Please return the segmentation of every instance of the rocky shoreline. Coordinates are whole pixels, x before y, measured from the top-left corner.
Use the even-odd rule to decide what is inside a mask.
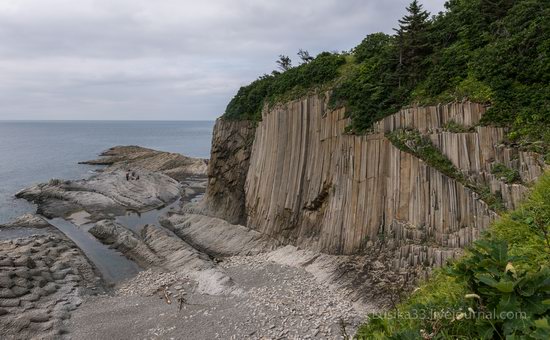
[[[357,328],[366,312],[375,310],[374,306],[366,305],[344,289],[346,284],[336,285],[335,273],[349,258],[308,253],[288,246],[249,228],[205,215],[198,200],[206,189],[207,161],[133,146],[112,148],[102,153],[100,158],[84,163],[106,166],[88,179],[71,181],[55,180],[22,190],[16,196],[36,203],[38,215],[28,215],[0,228],[0,274],[2,289],[0,300],[0,337],[10,339],[48,338],[187,339],[275,339],[340,338],[344,328],[350,335]],[[103,262],[114,256],[138,265],[142,271],[121,282],[110,282],[112,289],[104,280],[107,276],[97,262],[99,247],[93,255],[71,232],[61,232],[51,225],[61,221],[87,241],[106,247]]]
[[[100,277],[81,250],[68,238],[40,217],[33,215],[25,215],[11,223],[1,226],[2,234],[8,230],[29,228],[41,231],[30,236],[0,241],[0,309],[1,337],[23,339],[37,338],[46,339],[57,339],[66,335],[67,331],[65,324],[70,315],[82,302],[83,296],[97,293],[103,290]]]

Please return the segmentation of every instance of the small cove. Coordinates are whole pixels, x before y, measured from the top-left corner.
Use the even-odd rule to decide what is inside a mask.
[[[89,231],[94,225],[94,223],[88,223],[78,226],[68,220],[61,218],[54,218],[47,221],[54,226],[72,240],[84,253],[100,272],[104,280],[108,283],[117,283],[133,277],[143,269],[133,261],[127,258],[120,252],[102,243],[93,236]],[[159,218],[163,215],[170,211],[175,211],[182,203],[182,199],[186,202],[200,200],[204,194],[198,193],[192,196],[194,197],[181,198],[161,208],[141,213],[129,211],[124,215],[115,217],[115,221],[139,235],[143,227],[148,224],[154,224],[159,225]]]
[[[48,222],[62,232],[74,242],[84,253],[100,272],[104,280],[109,283],[116,283],[132,277],[142,270],[136,263],[128,259],[116,250],[110,248],[102,243],[87,231],[94,225],[90,224],[79,227],[64,219],[60,218],[48,219]]]

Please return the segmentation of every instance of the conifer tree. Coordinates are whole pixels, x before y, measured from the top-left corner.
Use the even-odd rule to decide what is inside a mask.
[[[421,76],[422,64],[426,56],[430,53],[430,49],[428,36],[429,22],[429,13],[423,9],[423,7],[417,0],[413,0],[410,5],[406,8],[408,14],[399,20],[399,28],[395,29],[396,33],[399,50],[399,65],[398,69],[399,75],[399,87],[404,85],[413,86],[418,83]]]

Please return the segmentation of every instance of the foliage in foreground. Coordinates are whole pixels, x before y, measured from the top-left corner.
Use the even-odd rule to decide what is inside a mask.
[[[361,328],[357,336],[361,339],[550,339],[550,173],[546,173],[539,181],[524,204],[519,208],[502,217],[492,225],[488,232],[466,252],[465,256],[439,270],[394,311],[380,315],[370,315],[368,323]]]

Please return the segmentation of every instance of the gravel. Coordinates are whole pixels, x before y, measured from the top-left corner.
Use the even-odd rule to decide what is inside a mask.
[[[165,272],[150,269],[140,273],[133,279],[120,285],[113,294],[89,298],[73,315],[69,325],[69,334],[76,339],[111,338],[124,339],[342,339],[341,325],[346,323],[346,330],[351,336],[363,320],[364,314],[358,311],[351,302],[328,287],[319,284],[311,274],[302,269],[270,262],[260,255],[228,258],[218,265],[235,281],[238,289],[222,295],[208,295],[198,293],[197,284],[183,273]]]

